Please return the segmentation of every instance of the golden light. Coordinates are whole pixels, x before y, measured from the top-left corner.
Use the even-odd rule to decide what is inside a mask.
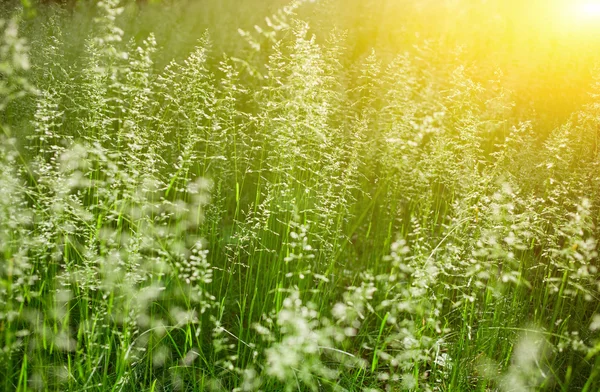
[[[550,11],[550,19],[540,28],[551,34],[564,35],[562,36],[574,34],[571,38],[575,39],[580,43],[593,41],[597,41],[600,37],[600,0],[542,0],[542,3],[550,4],[546,9]],[[541,3],[537,2],[538,8]]]

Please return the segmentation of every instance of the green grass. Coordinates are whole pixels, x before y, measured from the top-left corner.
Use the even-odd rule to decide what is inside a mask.
[[[596,391],[600,386],[599,347],[598,212],[600,208],[597,86],[583,76],[590,97],[583,105],[575,99],[567,117],[547,119],[553,105],[532,109],[486,59],[465,60],[445,38],[417,40],[405,51],[370,31],[385,12],[366,13],[361,23],[337,2],[264,3],[255,22],[238,18],[251,3],[207,5],[204,24],[192,22],[198,8],[185,8],[185,2],[138,6],[105,0],[95,6],[85,3],[70,11],[55,6],[5,10],[0,51],[1,140],[0,171],[0,391],[22,391]],[[409,7],[405,27],[418,29]],[[230,13],[234,23],[209,26]]]

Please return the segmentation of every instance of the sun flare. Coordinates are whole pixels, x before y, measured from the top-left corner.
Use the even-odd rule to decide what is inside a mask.
[[[600,1],[585,1],[587,2],[578,3],[575,10],[579,18],[586,19],[593,19],[600,18]]]

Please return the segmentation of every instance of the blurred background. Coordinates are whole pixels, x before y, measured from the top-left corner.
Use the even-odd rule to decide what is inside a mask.
[[[306,0],[298,10],[298,17],[308,20],[318,40],[324,40],[333,28],[348,32],[348,63],[362,59],[375,49],[381,58],[390,57],[400,52],[428,50],[427,62],[437,62],[435,69],[443,70],[445,64],[464,64],[470,79],[482,82],[498,80],[503,87],[512,92],[516,118],[525,119],[536,117],[538,132],[545,133],[566,121],[572,113],[588,101],[590,88],[594,81],[595,69],[600,57],[600,1],[567,0]],[[254,26],[265,26],[265,18],[290,2],[283,0],[140,0],[125,3],[125,16],[122,20],[126,36],[141,40],[152,30],[161,49],[159,67],[174,59],[182,59],[188,54],[205,31],[210,31],[215,55],[224,52],[236,57],[244,57],[245,41],[239,39],[239,28],[254,33]],[[72,0],[15,0],[3,3],[4,8],[24,4],[31,12],[25,14],[31,22],[29,28],[34,28],[49,10],[71,13],[72,22],[65,34],[74,42],[81,44],[94,12],[93,1]]]

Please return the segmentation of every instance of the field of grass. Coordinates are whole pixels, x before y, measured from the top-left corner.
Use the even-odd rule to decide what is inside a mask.
[[[596,392],[600,390],[600,283],[598,249],[600,206],[600,75],[594,66],[600,58],[600,40],[571,30],[563,37],[537,31],[515,1],[296,0],[292,2],[247,0],[137,2],[102,0],[73,5],[2,4],[0,35],[0,391],[299,391]]]

